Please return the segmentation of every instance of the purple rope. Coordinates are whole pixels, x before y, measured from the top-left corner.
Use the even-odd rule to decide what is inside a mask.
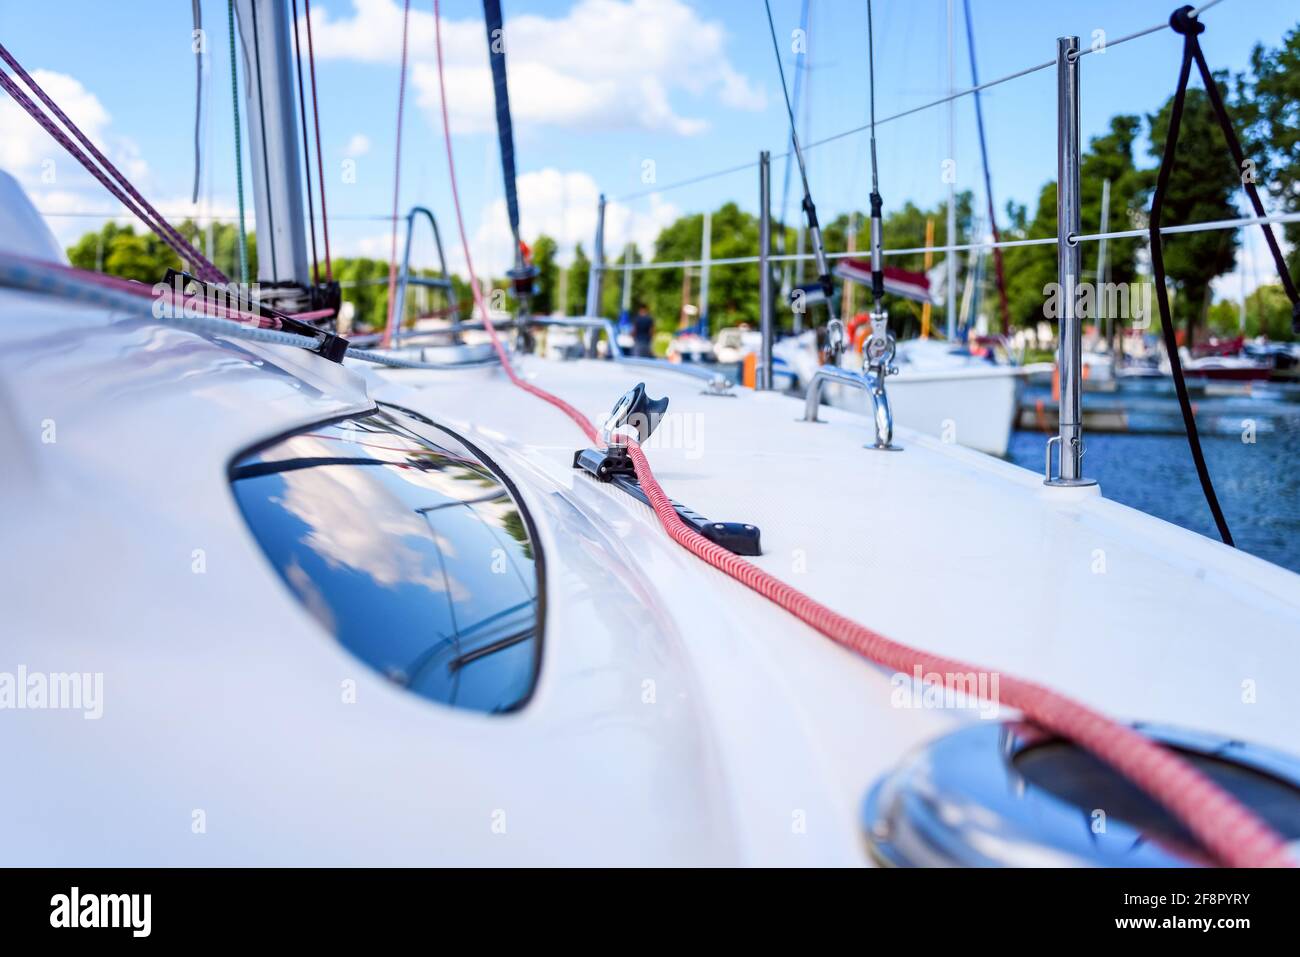
[[[200,253],[152,207],[127,179],[80,130],[22,67],[1,43],[0,56],[50,110],[77,138],[95,158],[121,185],[121,190],[76,146],[4,72],[0,69],[0,85],[61,145],[124,205],[147,225],[184,260],[189,260],[200,279],[225,283],[228,278]],[[136,201],[131,202],[122,190]]]

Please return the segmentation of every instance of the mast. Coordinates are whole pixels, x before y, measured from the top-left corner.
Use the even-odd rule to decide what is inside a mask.
[[[699,334],[705,337],[709,336],[708,302],[709,296],[709,284],[711,249],[711,212],[706,210],[703,215],[701,249],[701,278],[699,295],[698,322]]]
[[[991,238],[994,245],[992,249],[998,290],[1002,333],[1007,336],[1010,331],[1010,317],[1001,247],[995,244],[1000,242],[988,155],[979,79],[973,33],[970,0],[964,0],[964,10],[972,79],[972,84],[975,88],[974,99],[979,143],[981,155]]]
[[[287,4],[281,1],[257,3],[253,0],[235,0],[244,63],[246,108],[258,243],[258,281],[262,288],[262,301],[293,310],[310,299],[311,282],[303,204],[302,162],[299,150],[296,100],[294,95],[291,24]]]
[[[632,272],[631,266],[634,259],[634,243],[629,240],[626,245],[624,253],[620,313],[619,321],[620,325],[630,322],[631,312]]]
[[[957,241],[956,231],[955,190],[956,167],[955,160],[955,114],[954,99],[949,99],[947,106],[948,140],[948,158],[950,163],[947,211],[946,246],[953,247]],[[950,248],[946,254],[946,336],[949,341],[954,341],[956,330],[956,253]],[[953,40],[954,12],[953,0],[947,0],[948,83],[950,96],[955,92]]]
[[[1104,310],[1106,298],[1102,292],[1106,280],[1107,258],[1107,240],[1103,238],[1098,242],[1098,255],[1095,280],[1096,300],[1099,310]],[[1107,178],[1103,182],[1102,188],[1099,230],[1103,236],[1108,232],[1111,179]],[[1106,333],[1109,347],[1112,375],[1116,368],[1116,360],[1114,343],[1116,324],[1115,317],[1102,315],[1100,318],[1105,321],[1106,327],[1097,331]]]

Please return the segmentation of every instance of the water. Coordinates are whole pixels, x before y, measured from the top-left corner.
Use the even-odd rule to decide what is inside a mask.
[[[1288,569],[1300,572],[1300,413],[1270,420],[1270,430],[1257,432],[1254,443],[1243,442],[1240,435],[1201,436],[1202,445],[1213,482],[1237,547]],[[1086,433],[1085,475],[1098,480],[1106,497],[1218,540],[1218,534],[1198,480],[1185,435]],[[1044,462],[1046,436],[1040,432],[1017,431],[1013,435],[1008,457],[1017,464],[1041,474]]]

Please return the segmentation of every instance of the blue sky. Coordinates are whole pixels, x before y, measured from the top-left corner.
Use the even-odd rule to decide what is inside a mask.
[[[643,190],[642,171],[651,160],[659,184],[754,160],[761,148],[783,151],[786,137],[784,110],[762,0],[504,0],[525,232],[546,231],[589,246],[597,190],[616,197]],[[194,99],[189,4],[178,0],[55,0],[41,4],[0,0],[0,39],[28,69],[60,75],[49,87],[129,167],[144,192],[170,215],[188,215]],[[326,176],[336,254],[387,255],[383,216],[391,206],[398,67],[396,0],[314,0]],[[479,2],[447,0],[444,10],[458,164],[475,257],[496,267],[508,257]],[[987,80],[1053,57],[1056,36],[1076,33],[1087,43],[1099,28],[1112,39],[1164,20],[1173,0],[1099,0],[1085,4],[1036,0],[974,0],[972,7],[981,79]],[[1042,184],[1055,176],[1054,72],[1047,70],[997,87],[983,99],[999,209],[1010,199],[1032,205]],[[867,121],[866,4],[855,0],[812,0],[807,138],[815,140]],[[947,88],[946,0],[877,0],[877,111],[882,117],[941,95]],[[1087,58],[1082,67],[1084,138],[1102,132],[1115,112],[1152,113],[1172,91],[1180,56],[1179,38],[1166,30]],[[452,220],[432,69],[431,2],[416,0],[400,206],[428,204],[450,232]],[[42,209],[55,213],[113,210],[110,199],[6,101],[0,99],[0,164],[19,176]],[[939,107],[879,128],[881,190],[889,208],[909,200],[929,205],[945,194],[940,164],[947,155],[946,111]],[[1207,13],[1203,44],[1212,67],[1242,70],[1256,42],[1275,46],[1300,17],[1294,0],[1226,0]],[[644,240],[674,216],[733,200],[755,209],[758,178],[752,170],[612,206],[610,245],[630,237]],[[223,215],[235,205],[226,0],[203,0],[210,52],[212,204]],[[822,217],[865,205],[869,184],[867,136],[859,134],[809,152],[810,174]],[[962,99],[955,110],[958,187],[982,191],[972,99]],[[956,0],[956,86],[971,83],[961,2]],[[798,23],[800,0],[772,0],[784,48]],[[97,218],[50,217],[65,241],[98,224]],[[55,159],[56,182],[42,180],[45,158]],[[342,181],[347,160],[355,162],[355,183]]]

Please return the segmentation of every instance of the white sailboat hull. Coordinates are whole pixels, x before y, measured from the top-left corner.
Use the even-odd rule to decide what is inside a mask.
[[[896,425],[1000,457],[1007,453],[1024,371],[1016,367],[990,366],[987,370],[967,369],[938,372],[915,372],[908,369],[889,379],[887,387]],[[872,415],[870,398],[861,390],[835,386],[827,389],[829,404],[866,415]]]

